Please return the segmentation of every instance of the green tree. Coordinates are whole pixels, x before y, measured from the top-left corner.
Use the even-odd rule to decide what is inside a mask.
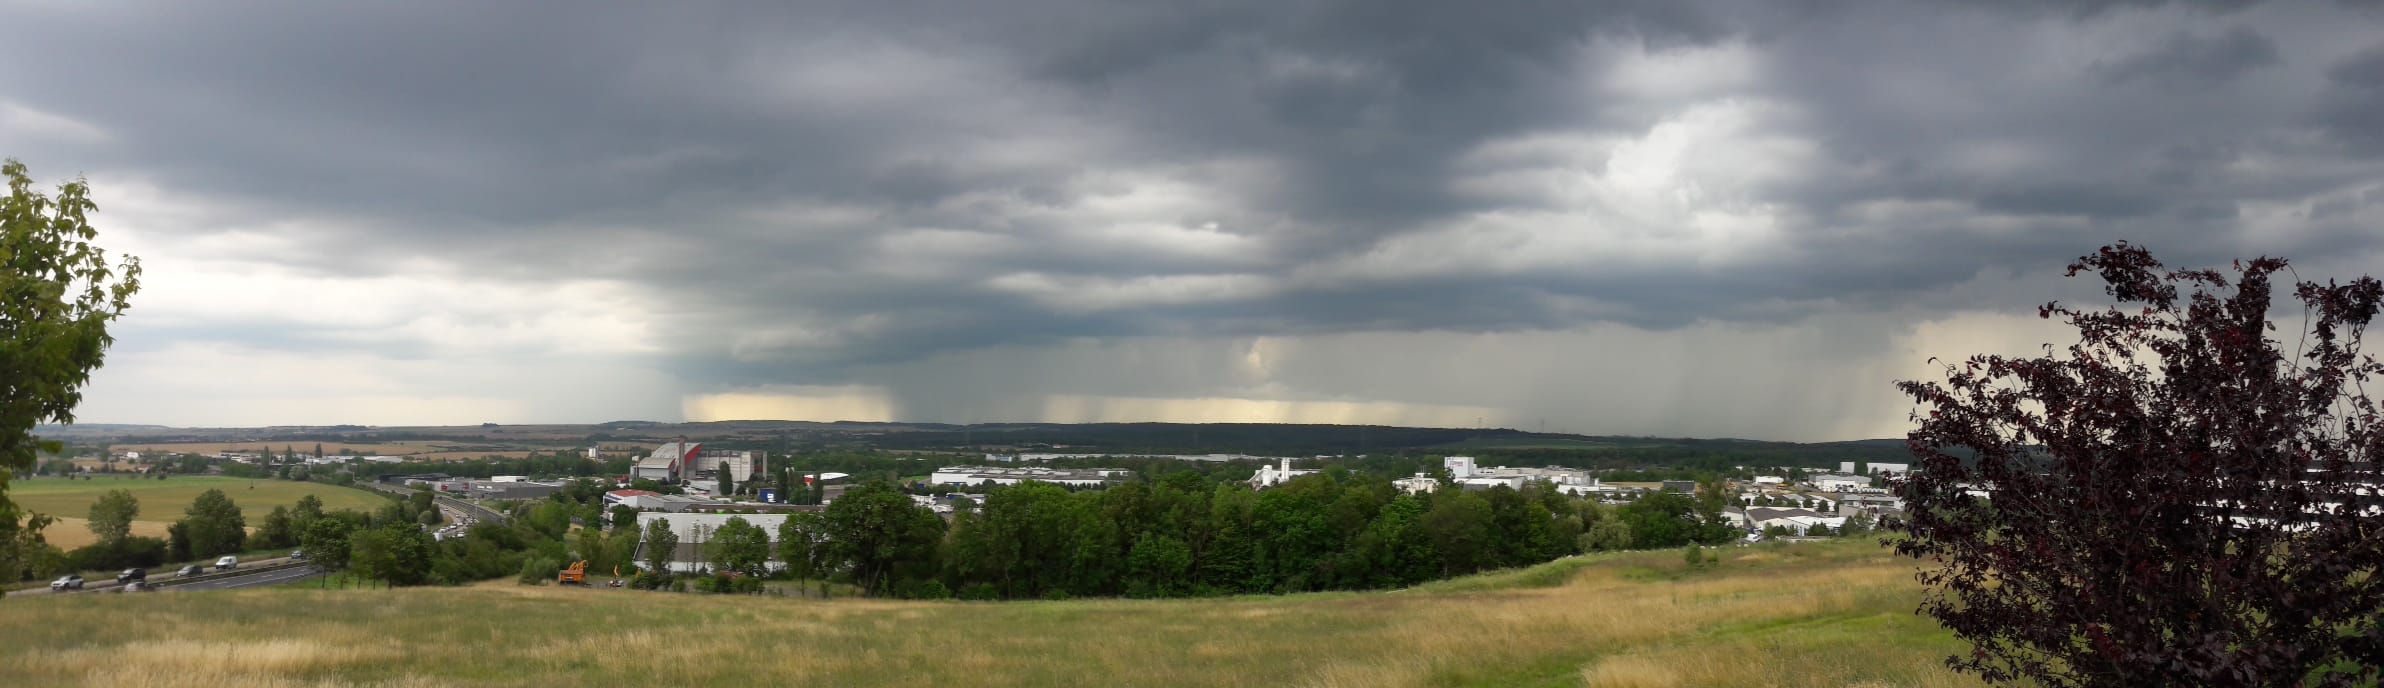
[[[937,544],[944,538],[944,520],[918,505],[890,483],[869,483],[849,490],[823,510],[832,562],[850,568],[854,579],[868,594],[881,595],[894,591],[898,582],[934,571],[933,560]]]
[[[235,554],[244,550],[247,536],[245,519],[237,505],[219,489],[209,489],[195,499],[182,521],[186,526],[191,556],[205,558],[228,554]]]
[[[138,290],[141,267],[131,255],[111,266],[107,251],[91,243],[98,233],[86,221],[94,209],[87,184],[78,179],[61,185],[54,197],[36,191],[24,165],[12,159],[0,164],[0,177],[6,177],[8,195],[0,200],[0,294],[0,580],[12,581],[29,577],[51,549],[40,532],[55,520],[44,514],[24,513],[7,496],[8,482],[16,472],[32,470],[42,449],[56,453],[62,445],[34,437],[32,427],[41,422],[71,423],[82,389],[114,340],[106,327],[128,310],[130,297]]]
[[[189,535],[189,526],[185,521],[179,520],[168,525],[167,550],[167,557],[169,561],[186,561],[195,558],[192,552],[191,541]]]
[[[778,552],[780,560],[786,563],[788,572],[797,578],[799,591],[805,582],[816,576],[823,578],[823,595],[826,588],[821,564],[825,554],[822,539],[824,535],[824,518],[814,511],[791,514],[780,526]]]
[[[657,518],[648,524],[645,529],[643,543],[645,569],[650,572],[667,573],[669,564],[679,543],[679,537],[671,529],[667,519]]]
[[[1704,529],[1704,523],[1698,513],[1698,504],[1687,496],[1668,492],[1655,492],[1647,495],[1617,510],[1617,518],[1628,525],[1634,546],[1651,549],[1671,548],[1697,542]]]
[[[288,508],[281,506],[275,506],[262,521],[258,531],[254,536],[257,545],[269,548],[288,547],[297,543],[298,534]]]
[[[1440,556],[1441,573],[1443,577],[1474,572],[1481,568],[1492,544],[1492,511],[1490,503],[1484,498],[1468,492],[1457,491],[1436,500],[1432,508],[1422,517],[1422,526],[1434,549]]]
[[[392,523],[388,525],[352,533],[350,539],[349,567],[359,576],[369,580],[377,580],[391,587],[419,584],[428,580],[432,564],[431,543],[427,535],[414,525],[403,523]]]
[[[98,537],[101,544],[119,543],[129,536],[132,522],[139,512],[139,501],[129,490],[118,489],[105,492],[90,508],[87,526]]]
[[[717,484],[720,496],[727,497],[736,494],[736,483],[728,464],[723,463],[717,473]]]
[[[1582,549],[1586,551],[1615,551],[1633,548],[1633,534],[1628,523],[1619,518],[1607,518],[1599,521],[1590,527],[1580,538]]]
[[[771,544],[767,531],[738,517],[733,516],[714,533],[708,545],[710,561],[716,562],[719,569],[754,576],[761,576],[767,574],[767,565],[771,558]]]
[[[329,572],[348,568],[350,548],[349,543],[350,525],[346,520],[326,517],[313,520],[300,535],[300,545],[306,552],[310,563]]]
[[[310,493],[301,497],[292,508],[291,515],[294,530],[302,533],[310,527],[314,521],[324,516],[322,501]]]

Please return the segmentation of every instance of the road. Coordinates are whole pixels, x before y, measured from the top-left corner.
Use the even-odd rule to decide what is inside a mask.
[[[477,519],[503,524],[508,519],[503,515],[474,503],[454,498],[443,494],[433,493],[437,504],[447,506],[470,515]],[[402,497],[411,495],[418,491],[408,487],[393,486],[376,482],[359,484],[378,491]]]
[[[202,574],[203,580],[181,582],[173,576],[171,568],[161,567],[151,570],[149,582],[158,585],[160,589],[174,589],[184,586],[196,587],[202,583],[217,580],[216,576],[230,577],[244,577],[237,574],[226,576],[210,567]],[[59,594],[106,592],[121,586],[110,579],[90,579],[82,591],[59,591]],[[239,563],[244,568],[269,568],[296,562],[286,557],[276,557],[268,559],[244,560]],[[8,592],[8,596],[53,594],[48,588],[33,588]],[[250,587],[250,585],[226,586],[229,587]]]
[[[167,591],[221,590],[286,584],[318,576],[322,573],[310,565],[286,568],[198,581],[161,589]]]

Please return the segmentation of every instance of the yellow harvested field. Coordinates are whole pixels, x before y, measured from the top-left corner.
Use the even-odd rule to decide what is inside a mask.
[[[511,459],[520,459],[529,457],[533,452],[527,451],[456,451],[454,452],[435,452],[411,455],[410,458],[429,461],[443,461],[474,460],[494,456]]]
[[[294,505],[303,495],[313,494],[323,502],[326,510],[353,509],[367,512],[389,503],[388,497],[361,489],[306,482],[202,476],[176,476],[163,480],[102,476],[90,480],[51,478],[11,481],[8,492],[9,499],[28,511],[59,517],[63,521],[44,531],[48,541],[68,550],[94,540],[82,522],[99,496],[109,490],[124,489],[133,493],[141,508],[134,522],[134,534],[163,536],[164,525],[180,518],[193,501],[207,489],[220,489],[239,506],[252,531],[273,507]]]
[[[560,445],[549,447],[498,442],[478,443],[462,443],[450,441],[406,441],[363,443],[290,441],[265,441],[261,442],[228,442],[126,444],[112,445],[112,450],[151,453],[187,453],[211,455],[227,452],[253,452],[268,451],[279,454],[291,449],[303,455],[311,455],[318,444],[327,455],[342,454],[400,456],[455,454],[468,454],[475,458],[483,454],[517,455],[526,456],[532,449],[549,450],[574,448]],[[458,450],[470,446],[499,446],[507,449],[483,452]]]
[[[85,518],[59,515],[52,515],[58,520],[43,531],[44,538],[50,544],[66,550],[71,550],[97,543],[97,537],[90,531]],[[131,525],[131,535],[164,539],[167,535],[168,521],[136,520]]]

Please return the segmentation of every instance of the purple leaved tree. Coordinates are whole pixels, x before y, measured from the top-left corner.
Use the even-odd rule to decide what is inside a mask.
[[[2372,278],[2294,286],[2304,311],[2271,312],[2272,278],[2287,262],[2265,257],[2222,271],[2168,269],[2142,248],[2121,242],[2078,260],[2068,272],[2098,274],[2117,304],[2095,310],[2044,305],[2039,316],[2064,318],[2080,334],[2078,343],[2040,357],[1977,356],[1945,368],[1945,380],[1897,383],[1918,405],[1908,442],[1916,470],[1893,488],[1907,506],[1894,549],[1922,561],[1923,611],[1972,646],[1949,665],[1993,682],[2070,686],[2374,686],[2384,662],[2384,506],[2379,503],[2377,459],[2384,451],[2376,407],[2363,387],[2384,368],[2360,351],[2362,333],[2384,300],[2384,285]],[[2280,338],[2271,317],[2301,326]]]

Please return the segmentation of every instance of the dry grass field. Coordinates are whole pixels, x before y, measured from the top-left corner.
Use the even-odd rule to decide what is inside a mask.
[[[1686,571],[1678,551],[1596,556],[1397,591],[1169,601],[1100,600],[988,603],[717,597],[615,590],[504,586],[386,591],[281,589],[127,596],[105,595],[0,600],[0,673],[17,686],[833,685],[838,686],[1288,686],[1392,688],[1403,686],[1969,686],[1938,662],[1960,647],[1933,623],[1916,615],[1912,566],[1863,541],[1731,549],[1717,569]]]

